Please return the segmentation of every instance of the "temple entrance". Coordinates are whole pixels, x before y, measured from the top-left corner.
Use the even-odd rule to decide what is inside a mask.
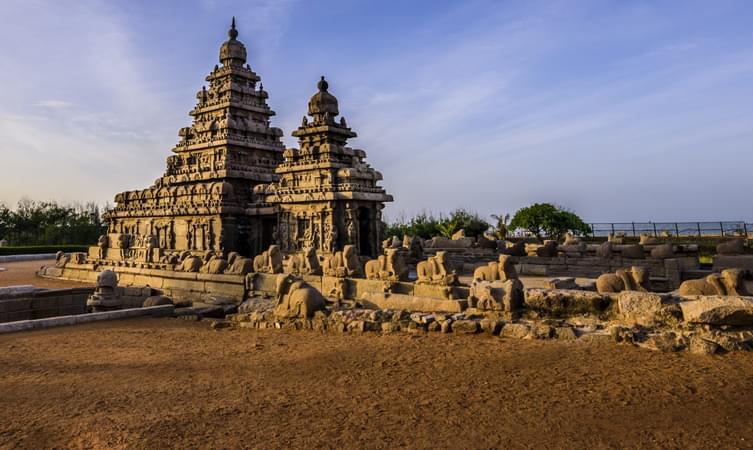
[[[357,215],[359,227],[358,231],[360,255],[375,256],[373,253],[372,242],[371,223],[372,225],[371,212],[368,208],[360,207]]]

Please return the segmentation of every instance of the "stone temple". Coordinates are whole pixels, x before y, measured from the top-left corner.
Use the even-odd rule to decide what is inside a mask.
[[[261,79],[247,63],[247,50],[240,41],[234,18],[226,40],[220,48],[219,62],[206,78],[207,85],[196,93],[197,104],[190,114],[194,123],[179,130],[180,141],[173,149],[164,174],[149,188],[121,193],[115,196],[116,206],[107,213],[108,235],[99,241],[108,260],[133,259],[157,262],[171,253],[181,252],[256,255],[274,244],[286,253],[311,248],[322,254],[330,254],[352,244],[364,257],[380,254],[382,229],[381,210],[392,197],[376,184],[383,177],[364,161],[365,151],[345,146],[347,139],[357,136],[339,115],[338,100],[330,93],[323,76],[308,106],[308,115],[293,135],[300,139],[300,149],[284,149],[281,130],[269,124],[275,113],[269,108]]]

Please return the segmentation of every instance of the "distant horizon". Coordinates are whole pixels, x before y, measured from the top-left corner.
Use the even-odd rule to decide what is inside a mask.
[[[348,144],[366,150],[368,162],[385,176],[381,184],[396,199],[384,210],[388,222],[426,210],[446,213],[462,207],[488,220],[491,214],[510,213],[535,202],[549,202],[573,211],[590,223],[753,221],[753,185],[750,174],[753,163],[753,8],[741,1],[643,4],[614,1],[469,2],[419,1],[404,5],[367,1],[310,3],[293,0],[200,0],[169,2],[83,0],[72,5],[46,0],[6,0],[0,7],[0,59],[4,89],[0,94],[0,155],[6,169],[0,182],[0,201],[13,208],[23,195],[38,201],[113,203],[117,192],[144,189],[162,174],[180,128],[189,125],[196,94],[214,65],[232,16],[249,51],[248,63],[261,77],[273,111],[272,125],[283,129],[286,147],[298,146],[292,135],[320,76],[325,75],[349,125],[359,136]]]

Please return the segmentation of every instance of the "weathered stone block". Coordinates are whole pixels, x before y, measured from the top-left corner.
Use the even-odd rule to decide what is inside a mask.
[[[525,338],[529,335],[530,329],[528,325],[521,323],[508,323],[503,326],[499,336],[504,337],[521,339]]]
[[[452,322],[452,332],[462,334],[476,334],[479,330],[479,322],[472,320],[457,320]]]
[[[611,304],[611,299],[607,296],[593,292],[576,290],[559,290],[527,289],[525,292],[525,302],[528,309],[537,313],[543,317],[565,317],[573,315],[590,314],[599,316],[604,315],[607,309]]]
[[[753,298],[749,297],[719,296],[701,296],[694,300],[680,303],[685,322],[720,326],[724,325],[739,326],[753,326]]]
[[[365,306],[372,308],[410,311],[415,312],[460,312],[464,310],[467,304],[466,300],[438,300],[433,298],[413,296],[398,294],[370,293],[366,293],[361,299]]]
[[[554,337],[560,340],[573,340],[578,339],[574,329],[571,327],[556,327],[554,331]]]
[[[668,295],[636,291],[624,291],[618,294],[618,302],[619,312],[622,319],[631,324],[638,324],[644,326],[654,326],[658,321],[657,315],[660,311],[662,307],[668,300]]]

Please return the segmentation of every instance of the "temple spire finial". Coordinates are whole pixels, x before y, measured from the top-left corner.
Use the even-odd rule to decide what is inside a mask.
[[[319,82],[317,84],[318,89],[321,91],[327,91],[328,87],[328,84],[323,75],[322,75]]]
[[[228,32],[228,36],[233,40],[237,38],[238,34],[236,27],[235,17],[233,16],[232,18],[231,27],[229,31]]]

